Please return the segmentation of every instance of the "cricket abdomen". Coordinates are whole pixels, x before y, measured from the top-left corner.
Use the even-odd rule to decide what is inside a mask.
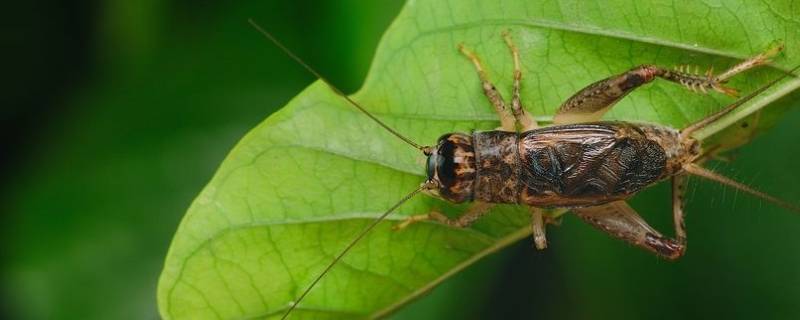
[[[596,205],[626,198],[646,187],[675,173],[684,154],[678,133],[671,129],[657,126],[637,125],[621,122],[599,122],[593,123],[547,127],[521,133],[497,131],[477,132],[473,134],[476,172],[474,187],[474,200],[496,203],[517,203],[540,207],[571,207]]]
[[[668,162],[668,151],[655,139],[647,134],[647,128],[620,122],[606,122],[552,127],[523,133],[519,139],[520,163],[523,168],[521,179],[520,202],[528,205],[565,207],[594,205],[624,199],[669,175]],[[678,142],[678,135],[673,138]]]

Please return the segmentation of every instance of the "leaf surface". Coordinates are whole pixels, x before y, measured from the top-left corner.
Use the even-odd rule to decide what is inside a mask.
[[[384,36],[362,89],[352,97],[395,129],[421,144],[431,144],[445,132],[493,129],[498,126],[495,114],[483,95],[473,66],[455,48],[461,42],[481,56],[490,77],[508,98],[513,64],[500,34],[509,29],[523,58],[522,96],[524,105],[540,120],[547,123],[560,103],[585,85],[646,62],[669,67],[685,63],[721,70],[782,40],[786,43],[786,54],[776,60],[776,64],[733,79],[729,84],[745,93],[774,78],[800,59],[798,10],[788,1],[756,1],[738,4],[668,3],[555,1],[541,4],[529,1],[410,1]],[[241,318],[278,317],[361,229],[424,180],[423,156],[377,126],[318,81],[246,135],[224,161],[211,181],[190,207],[173,240],[159,284],[158,299],[164,319]],[[400,208],[363,240],[319,283],[293,314],[295,318],[332,318],[376,317],[386,315],[474,261],[528,235],[527,210],[502,205],[470,228],[459,230],[432,223],[421,223],[398,233],[389,228],[407,215],[425,213],[435,208],[454,216],[465,208],[419,195]],[[700,95],[663,81],[656,81],[625,98],[605,118],[650,122],[680,128],[733,100],[717,94]],[[754,131],[768,126],[789,103],[785,100],[763,109],[796,89],[800,81],[785,81],[752,102],[727,122],[759,120],[742,132],[728,132],[712,141],[732,147],[747,141]]]

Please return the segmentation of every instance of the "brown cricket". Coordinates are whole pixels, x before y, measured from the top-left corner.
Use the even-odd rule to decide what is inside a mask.
[[[427,179],[416,189],[361,231],[288,308],[282,318],[287,317],[326,273],[370,230],[401,204],[420,192],[454,203],[472,202],[471,206],[455,219],[436,212],[413,216],[394,227],[399,230],[421,221],[430,220],[461,228],[468,227],[497,204],[516,204],[529,207],[534,244],[539,249],[546,248],[545,224],[554,220],[549,208],[565,208],[603,232],[669,260],[676,260],[684,254],[686,245],[683,205],[686,177],[693,175],[727,185],[794,211],[800,211],[798,207],[703,168],[697,163],[710,155],[692,134],[714,122],[793,73],[799,66],[717,112],[681,130],[660,125],[617,121],[601,121],[602,116],[617,102],[633,90],[658,78],[674,82],[693,91],[705,93],[711,90],[736,97],[737,91],[724,85],[734,75],[767,63],[783,46],[776,46],[715,75],[711,69],[701,75],[684,68],[667,69],[652,65],[642,65],[589,85],[571,97],[559,107],[550,126],[541,127],[523,107],[520,95],[521,70],[519,53],[508,32],[502,33],[514,64],[512,98],[508,106],[494,85],[490,82],[478,57],[461,44],[458,48],[474,65],[486,96],[500,118],[500,126],[496,130],[443,134],[434,146],[422,146],[403,136],[369,113],[296,56],[251,20],[251,24],[286,53],[354,106],[391,133],[423,152],[427,157]],[[667,179],[671,179],[674,237],[668,237],[651,227],[625,201],[645,188]]]

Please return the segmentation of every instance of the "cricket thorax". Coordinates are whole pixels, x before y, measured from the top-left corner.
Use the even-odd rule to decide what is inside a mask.
[[[473,137],[476,160],[477,177],[474,186],[474,199],[492,203],[518,203],[520,184],[520,155],[518,141],[519,134],[515,132],[497,131],[485,131],[483,132],[474,132]]]

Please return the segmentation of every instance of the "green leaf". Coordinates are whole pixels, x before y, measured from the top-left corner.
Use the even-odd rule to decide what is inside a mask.
[[[507,98],[513,65],[500,33],[509,29],[523,56],[523,103],[539,120],[548,121],[559,104],[585,85],[640,64],[651,63],[666,66],[689,64],[720,70],[765,49],[779,39],[786,43],[786,54],[775,62],[784,70],[800,61],[799,15],[789,1],[760,1],[738,5],[687,3],[681,6],[648,4],[632,1],[576,2],[563,1],[544,3],[525,1],[476,2],[423,0],[409,2],[384,36],[363,88],[352,97],[394,128],[421,144],[431,144],[442,133],[496,128],[496,117],[483,95],[473,66],[455,48],[461,42],[480,55],[490,76]],[[166,260],[158,288],[159,308],[164,319],[241,318],[278,317],[362,228],[423,181],[423,156],[366,118],[318,81],[246,135],[222,164],[213,179],[192,204],[176,234]],[[529,235],[527,213],[523,208],[503,205],[468,229],[459,230],[432,223],[420,223],[398,233],[389,229],[404,217],[438,208],[453,216],[465,208],[419,195],[401,207],[357,245],[315,288],[292,315],[309,318],[384,317],[478,259]],[[700,95],[658,80],[621,101],[605,118],[652,122],[680,128],[733,100],[718,94]],[[800,80],[783,82],[725,121],[752,121],[745,134],[716,129],[724,134],[712,141],[728,148],[746,142],[754,132],[773,122],[789,102],[771,103],[800,87]],[[735,78],[729,84],[746,93],[778,76],[782,70],[770,66]]]

